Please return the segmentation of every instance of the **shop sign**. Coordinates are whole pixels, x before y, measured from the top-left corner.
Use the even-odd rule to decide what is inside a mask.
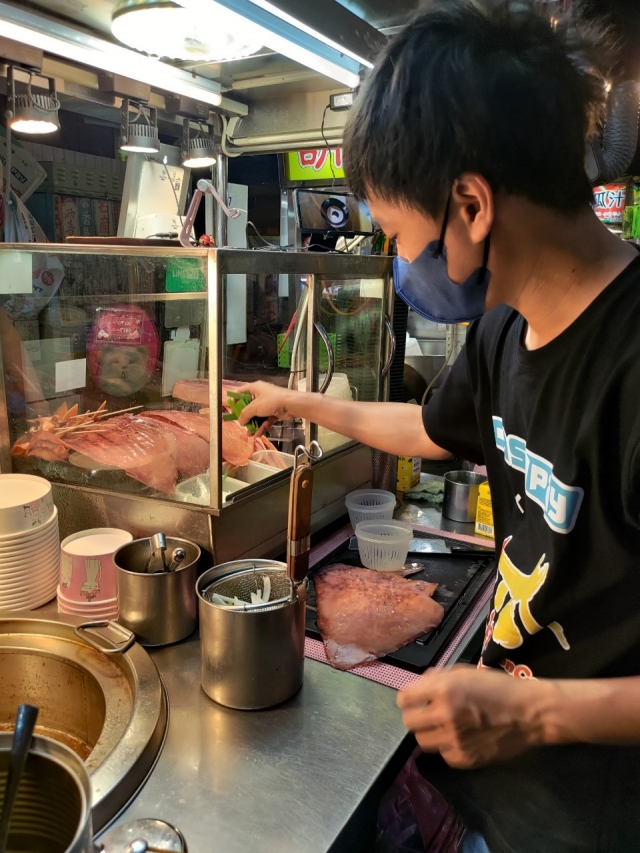
[[[308,149],[285,154],[286,176],[288,181],[301,181],[344,178],[344,173],[341,148]]]
[[[594,195],[594,209],[596,214],[601,221],[610,224],[621,224],[626,202],[626,188],[625,184],[612,184],[595,187],[593,191]]]

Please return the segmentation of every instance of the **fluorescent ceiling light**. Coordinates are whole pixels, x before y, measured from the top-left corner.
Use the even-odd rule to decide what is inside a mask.
[[[371,66],[368,62],[347,52],[330,41],[290,16],[277,15],[251,0],[216,0],[215,5],[220,5],[246,19],[243,26],[252,25],[264,45],[291,59],[352,89],[357,88],[360,83],[359,71],[362,65]],[[179,4],[193,13],[195,17],[207,17],[215,0],[175,0]]]
[[[355,60],[360,64],[371,69],[374,67],[372,63],[359,56],[338,43],[330,39],[282,10],[267,0],[250,0],[257,6],[278,17],[287,22],[316,39],[332,47],[340,53]]]
[[[214,106],[219,106],[222,102],[220,85],[215,82],[195,77],[190,73],[123,47],[116,45],[53,20],[44,18],[25,9],[0,2],[0,31],[3,37],[14,40],[66,59],[115,74],[121,74],[156,88],[177,94]]]
[[[122,43],[151,55],[187,61],[208,62],[236,59],[256,53],[263,46],[258,36],[244,20],[215,2],[209,2],[210,8],[206,17],[198,17],[177,3],[164,0],[120,0],[114,10],[111,27],[113,35]]]

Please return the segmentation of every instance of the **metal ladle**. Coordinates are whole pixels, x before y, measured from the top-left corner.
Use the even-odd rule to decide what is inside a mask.
[[[4,800],[0,822],[0,853],[6,852],[11,820],[21,780],[25,769],[39,710],[36,706],[24,704],[19,706],[18,710],[6,783]]]
[[[165,556],[165,552],[167,547],[165,534],[161,533],[157,533],[150,538],[150,546],[151,552],[144,569],[146,573],[155,573],[161,570],[165,572],[169,570],[166,563]],[[153,569],[152,565],[155,560],[159,560],[162,567],[161,569]]]

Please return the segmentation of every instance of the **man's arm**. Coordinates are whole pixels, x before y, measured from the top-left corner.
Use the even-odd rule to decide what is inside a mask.
[[[440,672],[432,671],[398,695],[398,704],[402,710],[404,725],[414,733],[422,749],[427,752],[439,752],[451,766],[468,768],[508,759],[534,746],[573,743],[609,744],[640,744],[640,676],[614,679],[557,680],[517,679],[498,671],[479,670],[466,666],[458,666]]]
[[[412,404],[355,402],[342,400],[315,393],[298,392],[264,382],[246,385],[244,390],[250,391],[255,400],[241,412],[240,422],[244,425],[254,417],[272,417],[276,419],[302,418],[384,452],[400,456],[412,456],[429,459],[445,459],[451,454],[434,443],[427,434],[423,424],[421,407]]]

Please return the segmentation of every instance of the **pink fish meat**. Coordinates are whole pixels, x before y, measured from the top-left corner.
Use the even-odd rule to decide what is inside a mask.
[[[168,411],[147,411],[138,417],[153,423],[172,434],[176,441],[175,450],[175,460],[178,471],[181,477],[187,479],[206,472],[209,468],[209,423],[208,416],[195,413]]]
[[[254,451],[254,439],[249,434],[246,428],[242,426],[236,421],[223,421],[222,426],[222,459],[234,467],[242,467],[248,463]]]
[[[438,626],[444,615],[443,607],[431,598],[438,585],[417,580],[407,580],[392,573],[382,572],[339,564],[333,564],[319,571],[314,577],[317,600],[317,623],[324,642],[327,659],[337,669],[348,670],[366,662],[378,659],[404,646]]]
[[[65,436],[65,444],[74,450],[100,463],[121,468],[131,477],[161,492],[170,493],[174,491],[178,476],[177,458],[178,450],[176,438],[169,430],[149,419],[132,415],[121,415],[107,421],[94,430],[72,432]]]
[[[209,406],[209,381],[201,379],[192,379],[188,380],[178,380],[173,387],[172,396],[177,399],[198,404],[204,406]]]
[[[12,456],[24,455],[41,458],[50,461],[66,461],[69,454],[69,450],[62,439],[53,432],[43,429],[38,429],[37,431],[24,437],[13,445],[12,452]]]
[[[209,406],[209,381],[205,379],[178,380],[173,387],[172,396],[176,399],[197,404],[204,406]],[[237,382],[230,380],[222,380],[223,396],[223,406],[226,402],[226,397],[225,390],[235,390],[244,383]]]

